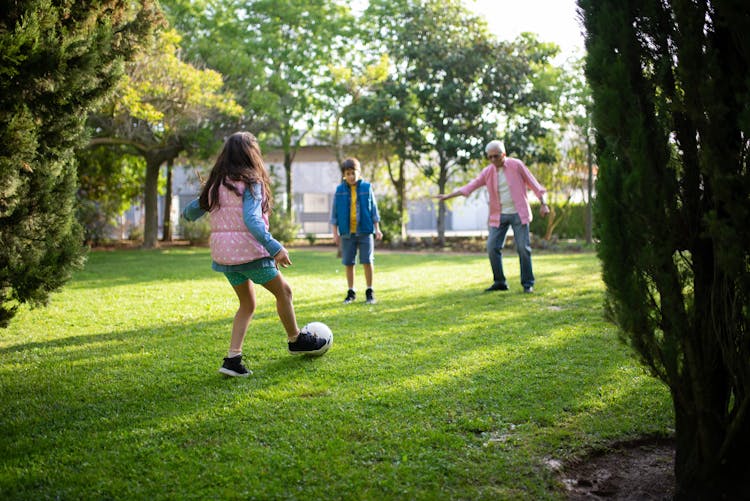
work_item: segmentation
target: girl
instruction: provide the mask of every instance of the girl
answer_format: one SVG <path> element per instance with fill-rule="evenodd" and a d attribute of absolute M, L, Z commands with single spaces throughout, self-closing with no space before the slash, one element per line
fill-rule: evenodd
<path fill-rule="evenodd" d="M 292 265 L 287 251 L 269 232 L 268 216 L 273 205 L 270 183 L 256 138 L 248 132 L 237 132 L 227 139 L 198 198 L 190 203 L 183 211 L 183 217 L 189 221 L 194 221 L 209 212 L 211 227 L 210 244 L 213 270 L 225 273 L 239 300 L 239 307 L 234 317 L 231 340 L 228 353 L 219 372 L 229 376 L 247 377 L 251 372 L 242 363 L 242 345 L 256 305 L 254 282 L 262 285 L 275 296 L 277 312 L 287 334 L 289 352 L 293 354 L 323 354 L 327 349 L 327 341 L 311 333 L 299 331 L 292 300 L 292 290 L 277 268 Z"/>

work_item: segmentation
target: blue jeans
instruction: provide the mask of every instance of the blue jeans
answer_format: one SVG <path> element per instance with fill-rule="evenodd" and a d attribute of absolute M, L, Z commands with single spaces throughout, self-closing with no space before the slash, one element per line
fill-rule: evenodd
<path fill-rule="evenodd" d="M 489 235 L 487 243 L 487 249 L 495 284 L 508 285 L 503 271 L 502 260 L 502 252 L 509 226 L 513 228 L 514 239 L 520 263 L 521 283 L 524 288 L 533 286 L 535 281 L 532 268 L 529 224 L 522 224 L 519 214 L 502 214 L 499 228 L 489 226 Z"/>

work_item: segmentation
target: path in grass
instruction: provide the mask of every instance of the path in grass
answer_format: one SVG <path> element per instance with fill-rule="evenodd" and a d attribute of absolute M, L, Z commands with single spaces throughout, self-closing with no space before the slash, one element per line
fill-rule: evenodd
<path fill-rule="evenodd" d="M 639 368 L 602 315 L 603 286 L 594 254 L 535 255 L 536 294 L 522 295 L 515 256 L 505 257 L 511 292 L 485 294 L 490 269 L 484 255 L 380 253 L 376 263 L 377 305 L 344 304 L 345 274 L 333 251 L 293 250 L 293 267 L 283 271 L 293 288 L 299 322 L 324 321 L 335 331 L 334 347 L 318 360 L 288 356 L 271 294 L 259 288 L 258 307 L 243 351 L 253 375 L 246 379 L 224 379 L 217 371 L 227 347 L 236 301 L 223 276 L 211 271 L 207 249 L 93 252 L 85 269 L 44 309 L 22 310 L 9 329 L 0 333 L 0 499 L 138 499 L 558 499 L 565 493 L 549 464 L 616 439 L 669 432 L 672 418 L 668 392 Z M 356 285 L 363 288 L 360 268 Z"/>

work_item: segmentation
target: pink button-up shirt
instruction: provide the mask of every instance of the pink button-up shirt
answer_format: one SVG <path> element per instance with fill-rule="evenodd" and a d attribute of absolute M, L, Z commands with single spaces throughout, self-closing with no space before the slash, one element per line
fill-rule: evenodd
<path fill-rule="evenodd" d="M 546 192 L 545 188 L 541 186 L 522 161 L 514 158 L 506 157 L 504 166 L 506 179 L 515 208 L 523 224 L 531 223 L 532 215 L 526 190 L 531 189 L 540 200 Z M 490 164 L 482 170 L 476 178 L 457 190 L 463 195 L 467 196 L 480 187 L 487 186 L 489 199 L 489 226 L 499 227 L 502 209 L 497 188 L 498 177 L 496 165 Z"/>

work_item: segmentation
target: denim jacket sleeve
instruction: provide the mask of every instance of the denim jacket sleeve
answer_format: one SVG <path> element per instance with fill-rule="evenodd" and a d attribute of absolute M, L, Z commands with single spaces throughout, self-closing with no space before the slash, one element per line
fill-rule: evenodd
<path fill-rule="evenodd" d="M 243 198 L 243 219 L 249 231 L 253 236 L 265 249 L 272 256 L 278 253 L 283 247 L 279 242 L 272 237 L 271 233 L 267 230 L 262 211 L 262 184 L 256 183 L 244 191 Z"/>
<path fill-rule="evenodd" d="M 194 199 L 184 208 L 182 212 L 182 216 L 188 221 L 194 221 L 198 219 L 204 215 L 205 211 L 200 207 L 199 203 L 199 199 Z"/>
<path fill-rule="evenodd" d="M 338 214 L 337 199 L 339 195 L 339 191 L 338 186 L 335 191 L 331 206 L 331 215 L 329 223 L 334 226 L 338 226 Z"/>

